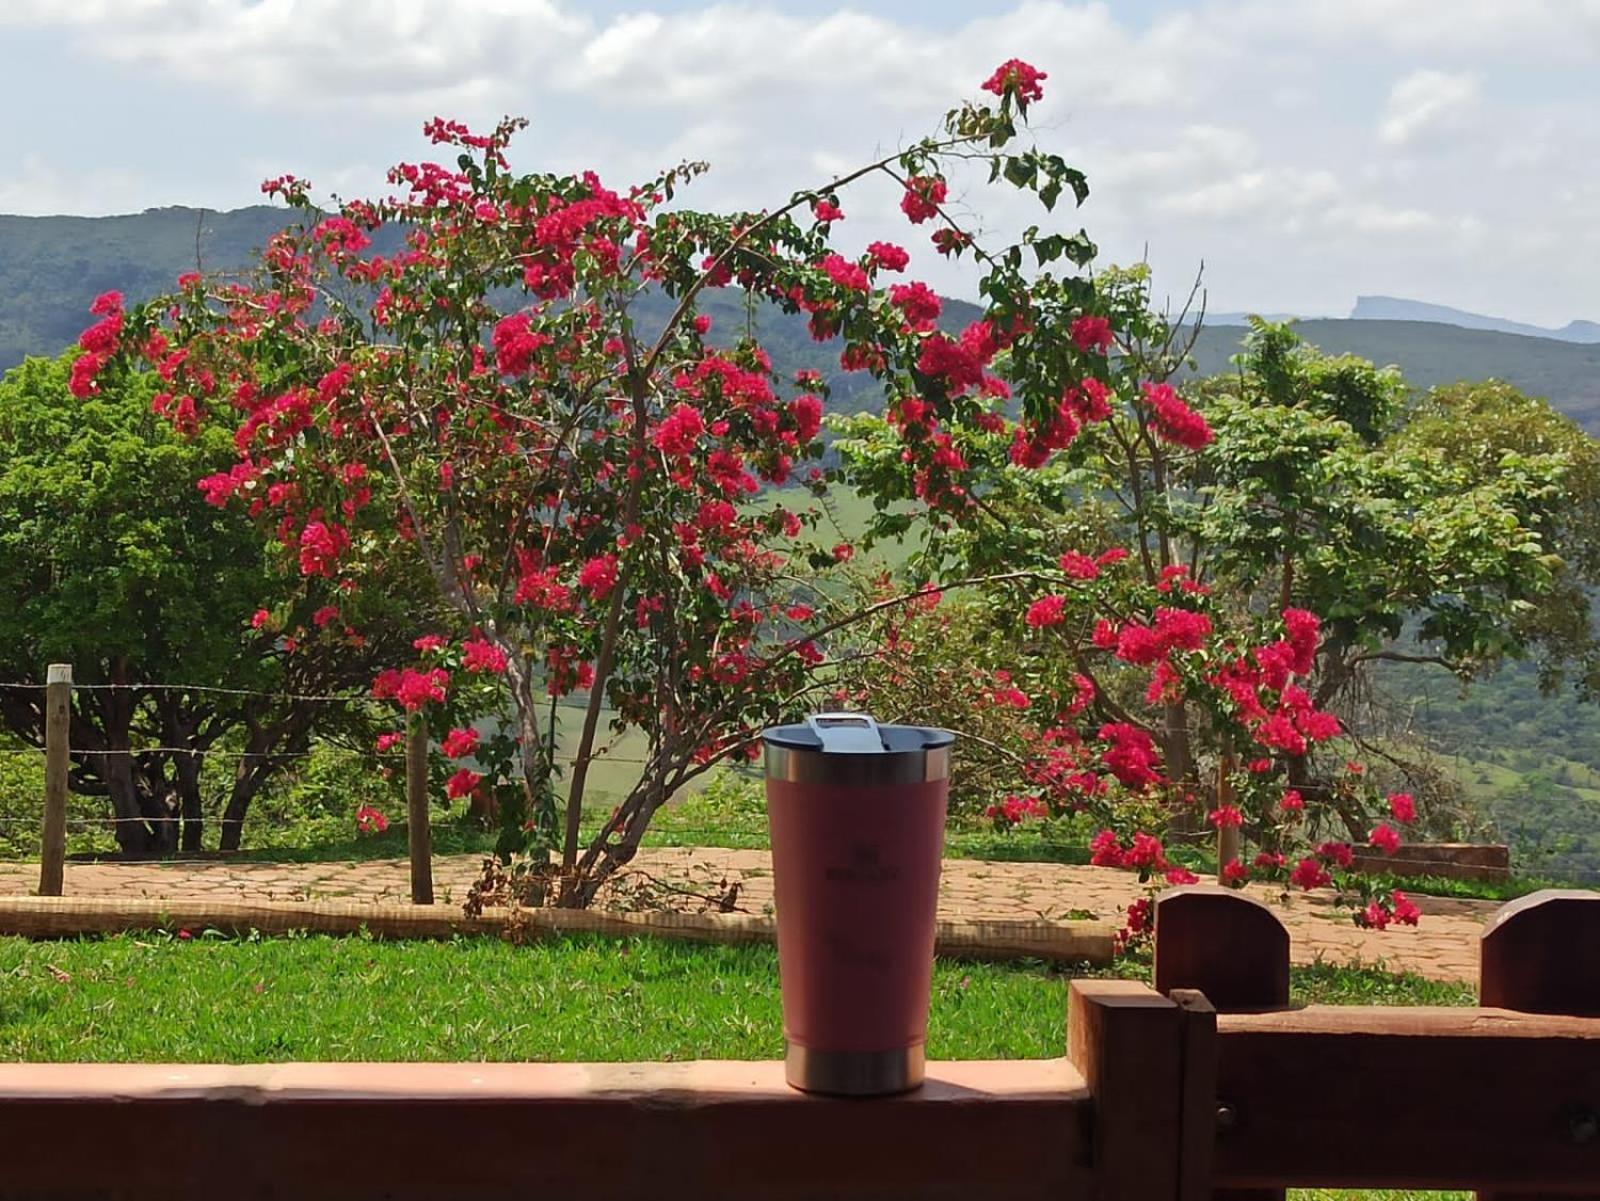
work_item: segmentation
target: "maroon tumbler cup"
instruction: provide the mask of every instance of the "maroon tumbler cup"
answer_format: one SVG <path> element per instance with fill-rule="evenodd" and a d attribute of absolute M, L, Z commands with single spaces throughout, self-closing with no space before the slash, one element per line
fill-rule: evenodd
<path fill-rule="evenodd" d="M 831 1094 L 872 1095 L 904 1091 L 922 1084 L 952 733 L 911 726 L 880 726 L 865 714 L 833 713 L 764 731 L 766 782 L 773 859 L 788 1083 L 802 1090 Z"/>

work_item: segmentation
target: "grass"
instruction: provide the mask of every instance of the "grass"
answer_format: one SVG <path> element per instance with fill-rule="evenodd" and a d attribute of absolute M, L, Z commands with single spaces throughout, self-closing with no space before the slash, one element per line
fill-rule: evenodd
<path fill-rule="evenodd" d="M 490 939 L 406 943 L 320 936 L 236 939 L 204 934 L 191 940 L 157 932 L 104 938 L 45 942 L 0 938 L 0 1059 L 19 1061 L 249 1062 L 296 1060 L 656 1060 L 694 1058 L 774 1058 L 782 1052 L 776 952 L 770 947 L 699 946 L 655 940 L 552 939 L 521 947 Z M 940 1058 L 1034 1058 L 1064 1054 L 1065 975 L 1042 964 L 1001 965 L 940 961 L 935 974 L 929 1053 Z M 1295 1001 L 1348 1004 L 1471 1004 L 1471 988 L 1366 970 L 1313 967 L 1294 971 Z M 1148 978 L 1148 965 L 1125 962 L 1112 974 Z"/>

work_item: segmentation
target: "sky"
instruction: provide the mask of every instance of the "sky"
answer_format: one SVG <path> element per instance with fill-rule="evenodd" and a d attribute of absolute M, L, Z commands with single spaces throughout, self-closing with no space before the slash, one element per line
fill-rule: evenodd
<path fill-rule="evenodd" d="M 1209 309 L 1345 316 L 1359 293 L 1405 296 L 1552 326 L 1600 314 L 1600 0 L 1252 0 L 992 3 L 933 0 L 708 4 L 683 0 L 0 0 L 0 162 L 0 213 L 101 215 L 178 204 L 224 209 L 259 202 L 259 181 L 288 171 L 313 181 L 319 196 L 380 193 L 386 166 L 429 157 L 420 124 L 438 114 L 486 127 L 504 113 L 531 119 L 512 156 L 523 170 L 594 170 L 617 188 L 686 158 L 713 164 L 689 198 L 696 206 L 766 208 L 925 134 L 1005 59 L 1021 56 L 1049 74 L 1031 136 L 1087 173 L 1092 196 L 1078 213 L 1059 209 L 1042 224 L 1089 231 L 1106 263 L 1150 262 L 1159 294 L 1181 298 L 1202 268 Z M 839 238 L 849 248 L 883 236 L 910 244 L 927 233 L 907 226 L 884 187 L 846 196 Z M 1038 219 L 1019 200 L 959 179 L 955 191 L 971 219 L 997 237 Z M 971 296 L 976 278 L 926 253 L 915 264 L 941 291 Z"/>

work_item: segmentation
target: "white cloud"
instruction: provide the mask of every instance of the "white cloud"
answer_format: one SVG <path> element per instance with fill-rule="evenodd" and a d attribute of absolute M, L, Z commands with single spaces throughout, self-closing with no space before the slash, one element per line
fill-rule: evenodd
<path fill-rule="evenodd" d="M 28 154 L 4 177 L 0 177 L 0 213 L 24 215 L 49 215 L 105 212 L 121 198 L 141 191 L 145 182 L 132 172 L 119 170 L 68 171 L 36 154 Z"/>
<path fill-rule="evenodd" d="M 1064 228 L 1085 224 L 1109 261 L 1149 257 L 1179 287 L 1203 256 L 1218 307 L 1341 312 L 1357 292 L 1390 291 L 1553 322 L 1596 313 L 1587 265 L 1600 250 L 1592 213 L 1600 184 L 1600 0 L 1189 0 L 1140 11 L 1103 0 L 1035 0 L 917 10 L 865 0 L 730 0 L 703 3 L 614 0 L 600 10 L 578 0 L 0 0 L 0 27 L 24 26 L 29 46 L 57 45 L 65 89 L 101 112 L 65 105 L 0 135 L 18 169 L 0 187 L 0 210 L 124 211 L 185 200 L 217 207 L 255 202 L 254 180 L 288 170 L 348 194 L 383 188 L 380 164 L 429 154 L 416 135 L 420 120 L 439 113 L 480 126 L 507 111 L 535 118 L 514 151 L 517 165 L 542 171 L 593 167 L 618 187 L 687 157 L 713 163 L 685 200 L 706 207 L 763 207 L 928 133 L 998 62 L 1018 54 L 1048 72 L 1045 102 L 1034 110 L 1040 142 L 1088 172 L 1093 195 L 1081 214 L 1063 206 L 1050 220 Z M 896 211 L 893 185 L 869 181 L 848 195 L 838 236 L 847 249 L 881 236 L 906 243 L 936 287 L 970 294 L 972 275 L 935 257 Z M 1036 218 L 1017 193 L 956 174 L 951 195 L 977 225 L 1002 232 Z M 165 105 L 143 119 L 158 139 L 104 116 L 145 103 Z M 1493 277 L 1464 248 L 1482 248 L 1491 229 L 1501 251 Z"/>
<path fill-rule="evenodd" d="M 1379 139 L 1387 145 L 1406 146 L 1415 143 L 1421 136 L 1458 126 L 1478 103 L 1480 92 L 1479 80 L 1472 74 L 1423 69 L 1408 74 L 1393 86 L 1379 130 Z"/>

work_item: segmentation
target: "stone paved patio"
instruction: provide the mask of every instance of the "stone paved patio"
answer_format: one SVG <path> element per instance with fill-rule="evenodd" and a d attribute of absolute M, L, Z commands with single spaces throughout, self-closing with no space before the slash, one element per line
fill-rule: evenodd
<path fill-rule="evenodd" d="M 142 864 L 68 863 L 64 888 L 67 895 L 291 900 L 326 899 L 407 900 L 410 868 L 404 859 L 304 864 L 198 861 Z M 1296 894 L 1285 904 L 1272 890 L 1252 888 L 1249 894 L 1273 906 L 1290 930 L 1295 962 L 1360 963 L 1416 972 L 1436 979 L 1476 979 L 1478 937 L 1482 924 L 1500 907 L 1497 902 L 1415 897 L 1424 914 L 1421 926 L 1376 933 L 1357 930 L 1346 911 L 1333 908 L 1330 893 Z M 1093 917 L 1116 921 L 1122 909 L 1142 894 L 1133 874 L 1110 869 L 1041 863 L 997 863 L 951 859 L 945 863 L 941 892 L 941 916 L 991 919 Z M 725 881 L 741 885 L 739 906 L 759 914 L 772 900 L 770 858 L 766 851 L 707 848 L 663 848 L 642 851 L 633 866 L 657 880 L 709 892 Z M 435 890 L 440 903 L 459 904 L 480 869 L 479 855 L 454 855 L 435 859 Z M 0 863 L 0 894 L 27 894 L 37 885 L 37 865 L 21 863 Z"/>

